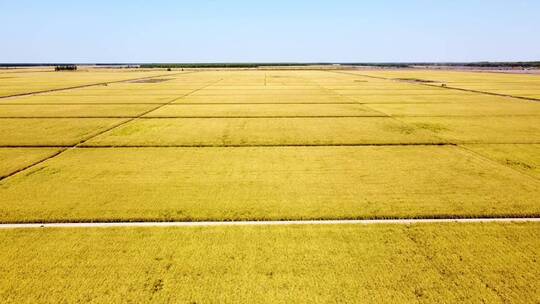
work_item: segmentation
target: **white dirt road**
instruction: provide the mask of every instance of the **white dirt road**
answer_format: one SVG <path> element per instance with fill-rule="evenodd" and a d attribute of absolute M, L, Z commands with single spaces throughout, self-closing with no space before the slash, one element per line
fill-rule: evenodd
<path fill-rule="evenodd" d="M 278 221 L 212 221 L 190 222 L 98 222 L 60 223 L 22 223 L 0 224 L 0 229 L 26 229 L 49 228 L 103 228 L 126 227 L 204 227 L 227 226 L 270 226 L 293 225 L 362 225 L 385 224 L 406 224 L 404 225 L 427 223 L 475 223 L 498 222 L 540 222 L 540 218 L 469 218 L 467 219 L 384 219 L 350 220 L 300 220 Z"/>

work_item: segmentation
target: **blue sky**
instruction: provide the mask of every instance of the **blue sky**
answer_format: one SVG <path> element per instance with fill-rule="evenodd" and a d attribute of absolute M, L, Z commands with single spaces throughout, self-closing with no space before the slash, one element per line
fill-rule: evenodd
<path fill-rule="evenodd" d="M 478 0 L 462 1 L 315 1 L 236 1 L 232 0 L 168 1 L 56 1 L 0 0 L 0 62 L 291 62 L 400 62 L 423 61 L 483 61 L 540 60 L 540 1 L 482 1 Z"/>

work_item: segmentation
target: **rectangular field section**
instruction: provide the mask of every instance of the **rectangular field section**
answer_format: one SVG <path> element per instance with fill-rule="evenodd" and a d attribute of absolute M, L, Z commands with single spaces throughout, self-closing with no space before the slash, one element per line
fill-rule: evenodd
<path fill-rule="evenodd" d="M 137 78 L 153 76 L 163 74 L 163 71 L 138 71 L 129 70 L 124 71 L 112 70 L 95 71 L 90 72 L 86 71 L 68 72 L 40 71 L 33 72 L 11 73 L 7 76 L 3 77 L 0 82 L 0 97 L 33 92 L 59 89 L 113 81 L 118 81 Z"/>
<path fill-rule="evenodd" d="M 415 103 L 387 104 L 369 104 L 369 108 L 394 116 L 514 116 L 518 115 L 525 116 L 536 116 L 540 120 L 540 103 L 520 100 L 517 101 L 508 98 L 498 101 L 493 100 L 488 102 L 458 103 L 422 104 Z"/>
<path fill-rule="evenodd" d="M 540 183 L 526 175 L 457 147 L 441 146 L 409 146 L 405 147 L 293 147 L 189 148 L 80 148 L 68 151 L 27 171 L 0 182 L 0 222 L 109 221 L 164 220 L 270 220 L 293 219 L 339 219 L 405 217 L 417 218 L 448 217 L 531 216 L 540 214 Z"/>
<path fill-rule="evenodd" d="M 540 225 L 536 223 L 520 224 L 454 224 L 357 226 L 337 225 L 332 226 L 189 228 L 143 228 L 0 230 L 0 264 L 2 268 L 0 279 L 0 303 L 45 302 L 49 303 L 93 301 L 99 303 L 133 302 L 186 303 L 207 303 L 219 298 L 221 303 L 262 303 L 272 299 L 276 302 L 345 303 L 440 303 L 441 298 L 450 303 L 498 303 L 534 303 L 540 296 L 537 282 L 540 272 L 538 265 Z"/>
<path fill-rule="evenodd" d="M 0 118 L 26 118 L 37 117 L 35 118 L 46 117 L 58 118 L 67 117 L 81 118 L 120 117 L 134 117 L 152 109 L 159 105 L 95 105 L 89 104 L 71 105 L 38 105 L 34 104 L 14 105 L 5 105 L 0 102 Z"/>
<path fill-rule="evenodd" d="M 285 104 L 281 105 L 271 104 L 227 104 L 205 105 L 181 104 L 174 104 L 165 106 L 146 115 L 146 117 L 311 117 L 316 117 L 371 116 L 380 116 L 384 114 L 370 109 L 358 104 Z"/>
<path fill-rule="evenodd" d="M 316 103 L 320 104 L 349 103 L 357 103 L 357 101 L 349 98 L 333 94 L 301 95 L 284 95 L 276 96 L 271 94 L 271 92 L 264 95 L 261 94 L 257 95 L 247 95 L 238 93 L 234 95 L 214 95 L 210 96 L 200 95 L 196 96 L 190 95 L 177 100 L 175 103 L 200 104 L 285 104 L 292 103 L 307 104 Z"/>
<path fill-rule="evenodd" d="M 494 160 L 502 164 L 524 172 L 539 179 L 540 179 L 540 144 L 475 144 L 471 145 L 465 145 L 465 147 L 483 156 Z"/>
<path fill-rule="evenodd" d="M 53 155 L 59 151 L 59 149 L 51 148 L 0 148 L 0 178 L 7 176 L 16 171 L 24 168 L 34 163 L 44 159 Z"/>
<path fill-rule="evenodd" d="M 57 95 L 43 94 L 41 95 L 34 95 L 8 99 L 3 101 L 2 104 L 20 104 L 43 105 L 64 105 L 68 104 L 73 105 L 96 104 L 120 104 L 124 105 L 135 104 L 163 104 L 169 102 L 178 96 L 168 96 L 158 95 L 154 96 L 140 95 L 126 95 L 120 96 L 116 95 L 92 96 L 71 96 Z"/>
<path fill-rule="evenodd" d="M 399 117 L 399 120 L 415 128 L 420 128 L 430 132 L 442 140 L 455 143 L 482 143 L 480 144 L 495 143 L 503 144 L 510 143 L 520 143 L 529 144 L 540 143 L 540 116 L 496 116 L 474 117 Z"/>
<path fill-rule="evenodd" d="M 0 146 L 51 146 L 74 145 L 106 129 L 114 126 L 126 120 L 119 118 L 58 118 L 50 119 L 28 118 L 0 118 Z"/>
<path fill-rule="evenodd" d="M 338 118 L 328 117 L 311 118 L 303 117 L 287 118 L 153 118 L 141 119 L 131 122 L 95 138 L 86 144 L 90 146 L 220 146 L 228 145 L 239 146 L 268 145 L 328 145 L 383 144 L 438 143 L 444 141 L 432 135 L 429 131 L 412 127 L 391 118 L 381 117 L 342 117 Z"/>

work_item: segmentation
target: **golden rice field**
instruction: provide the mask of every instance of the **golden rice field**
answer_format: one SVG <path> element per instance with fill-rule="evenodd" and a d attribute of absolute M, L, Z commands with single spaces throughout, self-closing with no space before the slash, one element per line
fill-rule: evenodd
<path fill-rule="evenodd" d="M 70 302 L 115 303 L 257 303 L 265 302 L 348 303 L 441 303 L 534 303 L 539 299 L 538 278 L 540 274 L 538 263 L 540 228 L 537 224 L 454 224 L 358 226 L 340 225 L 334 226 L 191 228 L 104 228 L 25 230 L 2 231 L 0 258 L 0 295 L 3 303 Z"/>
<path fill-rule="evenodd" d="M 154 76 L 163 75 L 163 71 L 141 71 L 125 69 L 121 70 L 112 69 L 108 70 L 104 69 L 96 70 L 82 70 L 72 74 L 66 75 L 67 72 L 56 72 L 49 70 L 34 69 L 32 70 L 14 71 L 10 73 L 3 72 L 0 76 L 0 96 L 8 96 L 21 94 L 59 89 L 63 88 L 74 87 L 111 82 Z"/>
<path fill-rule="evenodd" d="M 365 72 L 360 74 L 391 79 L 398 79 L 402 78 L 409 79 L 420 79 L 428 82 L 426 84 L 437 86 L 444 83 L 448 87 L 507 95 L 540 99 L 540 79 L 537 75 L 494 73 L 464 72 L 447 71 L 403 70 L 405 71 Z"/>
<path fill-rule="evenodd" d="M 292 220 L 341 219 L 540 217 L 540 100 L 540 75 L 418 70 L 193 70 L 189 71 L 89 69 L 71 72 L 31 69 L 0 74 L 0 223 Z M 539 223 L 431 224 L 353 226 L 340 224 L 328 226 L 233 227 L 0 229 L 0 303 L 142 302 L 169 303 L 307 302 L 539 303 Z"/>
<path fill-rule="evenodd" d="M 82 148 L 67 151 L 56 157 L 3 181 L 0 217 L 0 222 L 48 222 L 176 220 L 258 220 L 313 219 L 401 218 L 511 216 L 533 216 L 540 213 L 538 181 L 523 173 L 495 162 L 486 161 L 474 153 L 454 146 L 367 146 L 363 147 L 231 147 L 193 148 Z"/>

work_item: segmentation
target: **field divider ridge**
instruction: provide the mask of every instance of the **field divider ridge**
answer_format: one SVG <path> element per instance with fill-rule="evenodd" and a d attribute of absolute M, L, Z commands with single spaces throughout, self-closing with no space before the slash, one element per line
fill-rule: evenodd
<path fill-rule="evenodd" d="M 357 147 L 369 147 L 371 146 L 378 147 L 411 146 L 457 146 L 465 144 L 468 145 L 506 145 L 510 144 L 521 145 L 535 145 L 540 144 L 540 142 L 498 142 L 494 143 L 486 142 L 474 142 L 460 143 L 445 141 L 443 142 L 420 142 L 416 143 L 412 142 L 406 143 L 329 143 L 318 143 L 264 144 L 160 144 L 158 145 L 154 144 L 140 145 L 142 144 L 96 145 L 91 145 L 87 144 L 78 146 L 77 149 L 97 149 L 101 148 L 105 149 L 110 148 L 219 148 L 266 147 L 338 147 L 342 146 Z M 71 148 L 71 145 L 1 145 L 0 149 L 14 148 L 18 148 L 22 149 L 27 148 Z"/>
<path fill-rule="evenodd" d="M 168 222 L 66 222 L 44 223 L 14 223 L 0 224 L 0 229 L 27 229 L 50 228 L 116 228 L 123 227 L 127 228 L 132 227 L 212 227 L 235 226 L 288 226 L 311 225 L 386 225 L 390 224 L 397 225 L 429 224 L 438 223 L 494 223 L 531 222 L 540 222 L 540 217 L 496 217 L 494 218 L 442 218 L 420 219 L 374 219 L 352 220 L 283 220 L 261 221 L 194 221 L 190 222 L 186 221 Z"/>
<path fill-rule="evenodd" d="M 138 117 L 137 115 L 133 116 L 115 115 L 110 115 L 64 116 L 0 116 L 0 119 L 94 119 L 99 118 L 106 119 L 110 118 L 121 119 L 174 119 L 176 118 L 181 119 L 245 119 L 268 118 L 278 119 L 297 118 L 356 118 L 404 118 L 411 117 L 416 118 L 420 117 L 424 118 L 437 117 L 448 118 L 457 117 L 461 118 L 466 117 L 480 117 L 484 118 L 489 117 L 540 117 L 538 114 L 502 114 L 484 115 L 480 114 L 466 115 L 462 114 L 456 115 L 440 115 L 424 114 L 405 115 L 401 114 L 395 115 L 390 115 L 375 114 L 373 115 L 212 115 L 170 115 L 150 116 Z M 367 105 L 363 106 L 374 112 L 376 111 Z"/>
<path fill-rule="evenodd" d="M 134 116 L 16 116 L 4 117 L 0 116 L 0 119 L 75 119 L 98 118 L 115 118 L 120 119 L 124 118 L 127 119 L 131 118 L 136 119 L 172 119 L 176 118 L 181 119 L 210 119 L 214 118 L 223 119 L 232 119 L 269 118 L 356 118 L 360 117 L 371 118 L 383 118 L 388 116 L 378 115 L 289 115 L 291 116 L 283 115 L 270 115 L 266 116 L 262 115 L 254 115 L 250 116 L 244 115 L 223 115 L 219 116 L 199 115 L 174 115 L 169 116 L 164 115 L 160 116 L 146 116 L 142 117 Z"/>
<path fill-rule="evenodd" d="M 366 147 L 375 146 L 379 147 L 390 146 L 388 147 L 397 146 L 456 146 L 456 143 L 446 142 L 434 142 L 416 143 L 410 142 L 412 143 L 307 143 L 263 144 L 186 144 L 117 144 L 106 144 L 92 145 L 88 144 L 77 146 L 78 149 L 88 149 L 93 148 L 97 149 L 102 148 L 176 148 L 225 148 L 230 147 L 234 148 L 249 147 L 338 147 L 342 146 L 359 147 Z M 0 149 L 15 148 L 59 148 L 71 148 L 71 145 L 2 145 Z M 513 144 L 532 144 L 530 143 L 510 143 Z M 540 143 L 531 143 L 534 144 L 540 144 Z"/>
<path fill-rule="evenodd" d="M 101 148 L 253 148 L 262 147 L 260 148 L 269 147 L 383 147 L 406 146 L 456 146 L 456 144 L 447 142 L 435 142 L 431 143 L 338 143 L 334 144 L 316 143 L 306 143 L 272 144 L 169 144 L 151 145 L 153 144 L 145 145 L 128 145 L 124 144 L 114 145 L 85 145 L 76 147 L 80 149 Z"/>

